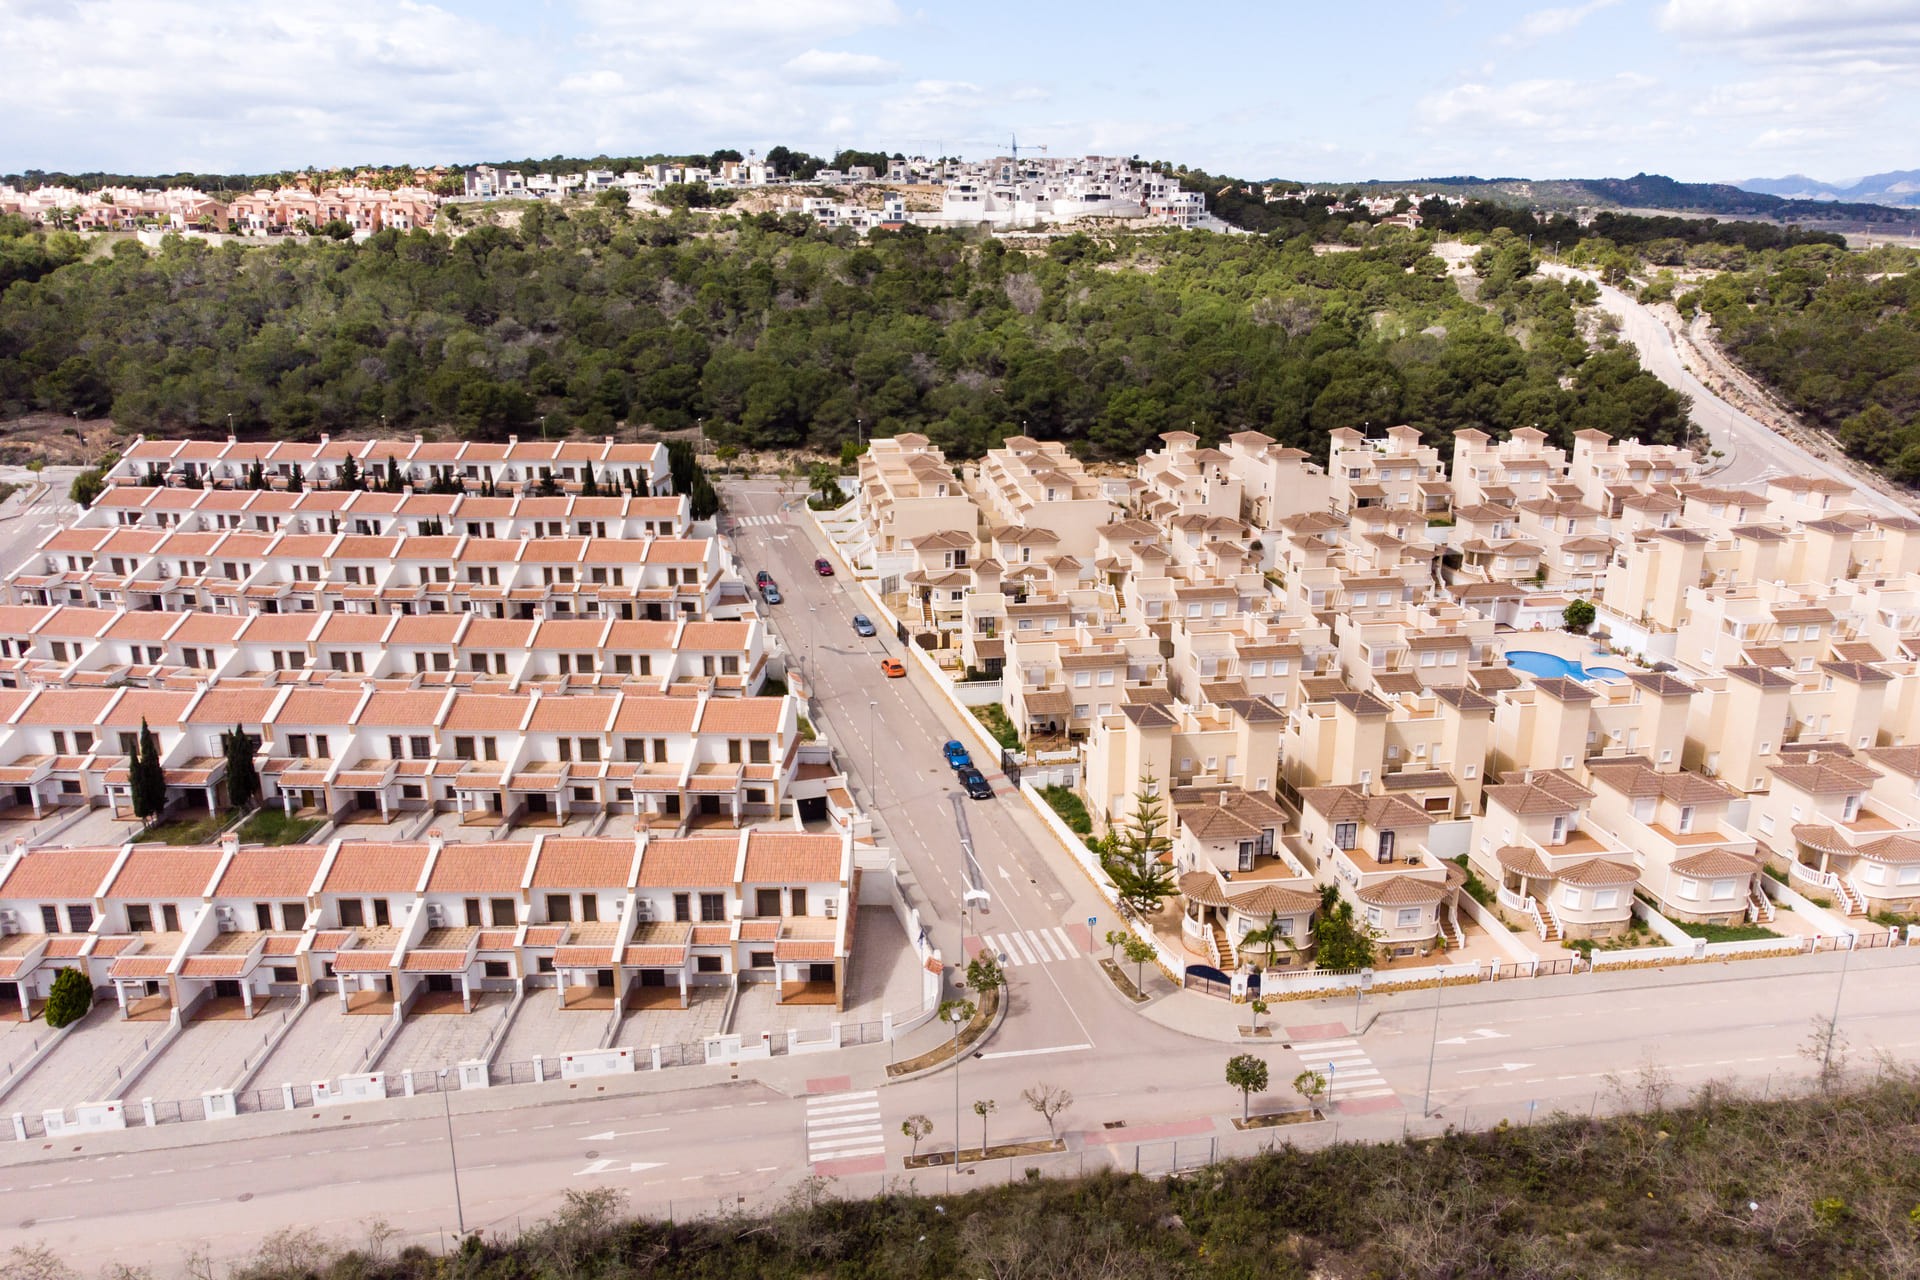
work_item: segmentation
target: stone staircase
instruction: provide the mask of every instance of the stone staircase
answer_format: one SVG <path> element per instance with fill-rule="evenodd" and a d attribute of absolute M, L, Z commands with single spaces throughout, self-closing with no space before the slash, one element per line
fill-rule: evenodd
<path fill-rule="evenodd" d="M 1750 923 L 1764 924 L 1772 921 L 1775 917 L 1775 908 L 1764 892 L 1757 890 L 1750 890 L 1747 903 L 1747 918 Z"/>
<path fill-rule="evenodd" d="M 1232 972 L 1238 965 L 1237 958 L 1224 930 L 1216 921 L 1209 925 L 1209 941 L 1216 967 L 1222 972 Z"/>
<path fill-rule="evenodd" d="M 1532 901 L 1537 922 L 1537 931 L 1544 942 L 1560 942 L 1563 937 L 1563 932 L 1547 899 L 1535 897 Z"/>
<path fill-rule="evenodd" d="M 1457 950 L 1464 947 L 1464 935 L 1458 924 L 1443 911 L 1439 916 L 1439 927 L 1441 935 L 1450 949 Z"/>
<path fill-rule="evenodd" d="M 1846 915 L 1852 917 L 1867 915 L 1866 903 L 1860 894 L 1855 890 L 1844 876 L 1835 875 L 1830 879 L 1831 886 L 1835 891 L 1838 902 L 1842 907 Z"/>

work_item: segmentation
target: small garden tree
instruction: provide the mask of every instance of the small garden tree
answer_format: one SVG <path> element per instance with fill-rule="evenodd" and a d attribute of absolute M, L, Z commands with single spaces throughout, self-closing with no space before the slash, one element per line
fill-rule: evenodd
<path fill-rule="evenodd" d="M 1565 630 L 1578 634 L 1585 634 L 1596 620 L 1596 607 L 1590 602 L 1581 598 L 1576 598 L 1566 605 L 1563 611 L 1563 625 Z"/>
<path fill-rule="evenodd" d="M 1032 1109 L 1041 1115 L 1048 1125 L 1050 1138 L 1056 1136 L 1056 1117 L 1072 1104 L 1072 1095 L 1068 1090 L 1049 1084 L 1042 1083 L 1023 1091 L 1022 1097 Z"/>
<path fill-rule="evenodd" d="M 903 1135 L 908 1137 L 912 1144 L 911 1154 L 917 1157 L 917 1147 L 919 1142 L 931 1134 L 933 1127 L 931 1120 L 925 1114 L 914 1114 L 902 1121 L 900 1128 Z"/>
<path fill-rule="evenodd" d="M 1333 885 L 1321 886 L 1321 911 L 1314 927 L 1316 968 L 1331 970 L 1359 970 L 1373 964 L 1375 934 L 1354 917 L 1352 904 L 1341 898 Z"/>
<path fill-rule="evenodd" d="M 1239 1054 L 1228 1060 L 1225 1070 L 1225 1080 L 1230 1085 L 1243 1093 L 1243 1123 L 1250 1119 L 1250 1097 L 1253 1092 L 1265 1092 L 1269 1084 L 1269 1071 L 1267 1063 L 1258 1056 L 1251 1054 Z"/>
<path fill-rule="evenodd" d="M 1250 1025 L 1250 1031 L 1257 1031 L 1259 1017 L 1269 1011 L 1269 1006 L 1266 1000 L 1256 997 L 1250 1003 L 1251 1020 Z"/>
<path fill-rule="evenodd" d="M 50 1028 L 58 1029 L 83 1019 L 92 1007 L 93 987 L 84 969 L 80 967 L 67 967 L 60 970 L 54 979 L 44 1011 L 45 1021 Z"/>
<path fill-rule="evenodd" d="M 988 1117 L 997 1110 L 996 1102 L 991 1098 L 976 1100 L 972 1105 L 972 1110 L 982 1121 L 982 1135 L 981 1158 L 985 1160 L 988 1146 Z"/>
<path fill-rule="evenodd" d="M 253 806 L 261 794 L 260 780 L 256 764 L 254 743 L 239 724 L 232 731 L 222 735 L 223 749 L 227 765 L 227 786 L 229 803 L 237 810 L 244 810 Z"/>
<path fill-rule="evenodd" d="M 1118 949 L 1131 935 L 1130 931 L 1119 929 L 1107 930 L 1104 941 L 1110 946 L 1110 960 L 1117 963 Z"/>
<path fill-rule="evenodd" d="M 981 995 L 1004 987 L 1006 983 L 1004 972 L 993 956 L 983 953 L 968 963 L 965 971 L 967 984 Z"/>
<path fill-rule="evenodd" d="M 155 737 L 143 717 L 134 756 L 129 763 L 129 787 L 134 814 L 144 823 L 149 824 L 165 809 L 166 784 Z"/>
<path fill-rule="evenodd" d="M 1301 1072 L 1292 1080 L 1292 1087 L 1306 1102 L 1311 1110 L 1317 1103 L 1317 1100 L 1326 1092 L 1327 1080 L 1320 1072 L 1309 1069 Z"/>
<path fill-rule="evenodd" d="M 1126 959 L 1136 964 L 1136 974 L 1135 989 L 1143 995 L 1143 964 L 1155 958 L 1155 948 L 1148 942 L 1129 931 L 1122 945 Z"/>

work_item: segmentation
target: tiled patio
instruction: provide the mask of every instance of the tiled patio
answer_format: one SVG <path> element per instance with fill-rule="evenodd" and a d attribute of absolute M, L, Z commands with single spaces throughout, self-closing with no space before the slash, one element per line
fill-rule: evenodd
<path fill-rule="evenodd" d="M 250 1088 L 271 1088 L 286 1082 L 303 1085 L 365 1070 L 365 1053 L 384 1025 L 376 1019 L 343 1014 L 337 996 L 319 995 L 296 1020 L 292 1029 L 254 1076 Z"/>
<path fill-rule="evenodd" d="M 0 1105 L 7 1112 L 37 1113 L 44 1110 L 69 1108 L 78 1103 L 106 1100 L 122 1096 L 121 1071 L 140 1053 L 145 1042 L 166 1029 L 161 1025 L 125 1021 L 113 1002 L 99 1003 L 84 1021 L 68 1031 L 61 1043 L 36 1065 L 20 1087 L 8 1095 Z"/>
<path fill-rule="evenodd" d="M 617 1046 L 629 1046 L 644 1054 L 654 1044 L 671 1044 L 700 1041 L 707 1036 L 719 1033 L 721 1016 L 727 999 L 728 988 L 721 985 L 689 987 L 690 1006 L 684 1010 L 677 1007 L 677 1000 L 667 1008 L 637 1009 L 629 1012 L 617 1032 L 613 1043 Z"/>
<path fill-rule="evenodd" d="M 295 1006 L 291 999 L 258 1001 L 255 1019 L 245 1020 L 240 1000 L 209 1001 L 196 1008 L 194 1016 L 151 1068 L 135 1082 L 134 1091 L 138 1096 L 170 1101 L 197 1098 L 203 1090 L 227 1087 L 241 1074 L 244 1064 L 265 1051 L 265 1042 Z"/>
<path fill-rule="evenodd" d="M 398 1034 L 379 1061 L 376 1069 L 393 1074 L 409 1068 L 417 1072 L 455 1066 L 478 1055 L 498 1026 L 509 1005 L 510 997 L 497 992 L 476 997 L 472 1013 L 461 1013 L 457 993 L 450 1003 L 429 1001 L 423 995 L 410 1010 Z"/>
<path fill-rule="evenodd" d="M 537 1055 L 543 1057 L 596 1047 L 610 1013 L 605 1009 L 594 1011 L 561 1008 L 557 991 L 549 988 L 529 991 L 495 1058 L 496 1063 L 527 1062 Z"/>

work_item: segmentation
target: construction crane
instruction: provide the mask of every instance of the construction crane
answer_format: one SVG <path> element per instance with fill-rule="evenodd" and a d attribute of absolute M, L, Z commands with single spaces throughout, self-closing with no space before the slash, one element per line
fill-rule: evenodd
<path fill-rule="evenodd" d="M 1010 133 L 1009 138 L 1009 144 L 1012 158 L 1017 164 L 1020 150 L 1017 139 L 1017 135 Z M 1038 149 L 1043 155 L 1048 153 L 1048 144 L 1030 144 L 1029 151 Z"/>

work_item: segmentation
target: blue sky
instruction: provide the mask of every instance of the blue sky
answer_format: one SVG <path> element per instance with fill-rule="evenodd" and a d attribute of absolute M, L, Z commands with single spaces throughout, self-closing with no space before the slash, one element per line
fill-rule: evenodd
<path fill-rule="evenodd" d="M 822 153 L 844 146 L 979 156 L 1001 152 L 1009 134 L 1058 154 L 1137 153 L 1249 177 L 1624 176 L 1643 169 L 1694 181 L 1804 172 L 1829 181 L 1920 164 L 1912 123 L 1920 106 L 1920 0 L 1577 0 L 1557 4 L 1387 0 L 1364 3 L 985 0 L 915 4 L 910 0 L 394 0 L 284 10 L 227 0 L 0 0 L 0 169 L 261 170 L 292 166 L 790 146 Z"/>

